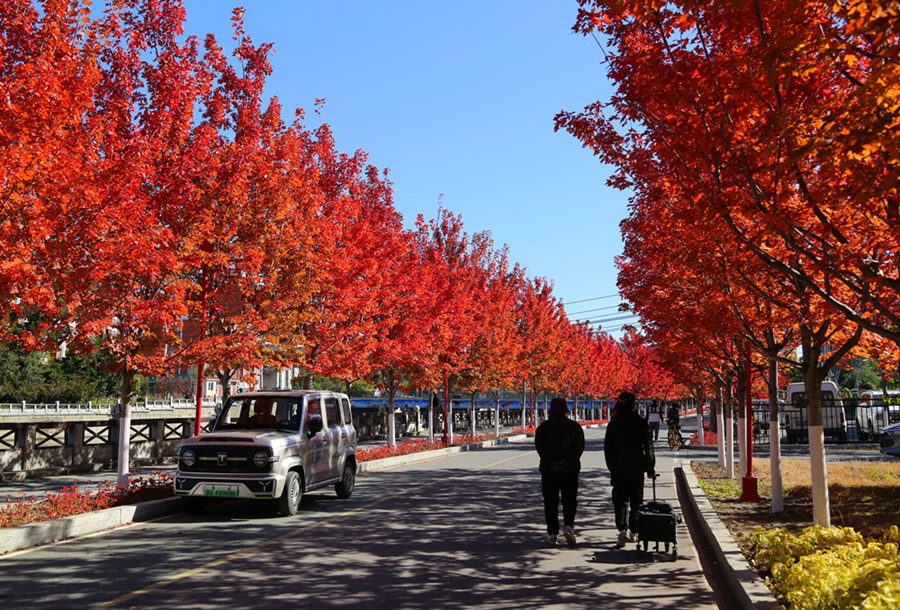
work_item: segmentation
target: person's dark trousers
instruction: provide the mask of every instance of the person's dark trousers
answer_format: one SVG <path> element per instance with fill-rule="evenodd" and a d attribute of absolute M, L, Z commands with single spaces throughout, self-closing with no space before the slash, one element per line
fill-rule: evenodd
<path fill-rule="evenodd" d="M 660 422 L 656 421 L 649 422 L 649 427 L 654 441 L 658 439 L 659 432 L 660 426 Z"/>
<path fill-rule="evenodd" d="M 562 501 L 564 526 L 573 526 L 577 507 L 578 472 L 561 475 L 555 475 L 543 474 L 541 479 L 545 513 L 548 534 L 559 534 L 558 512 L 560 501 Z"/>
<path fill-rule="evenodd" d="M 637 529 L 637 512 L 643 501 L 644 478 L 642 473 L 639 477 L 612 477 L 612 498 L 614 507 L 616 528 L 620 531 L 628 529 L 635 533 Z"/>

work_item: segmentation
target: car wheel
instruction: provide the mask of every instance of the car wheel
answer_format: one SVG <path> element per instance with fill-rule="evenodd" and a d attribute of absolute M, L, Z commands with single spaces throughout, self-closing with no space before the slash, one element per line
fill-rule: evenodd
<path fill-rule="evenodd" d="M 299 475 L 296 471 L 290 471 L 287 475 L 282 495 L 277 499 L 277 506 L 278 510 L 282 515 L 289 516 L 294 515 L 298 512 L 302 498 L 303 492 L 302 482 Z"/>
<path fill-rule="evenodd" d="M 196 513 L 202 512 L 207 504 L 207 499 L 204 497 L 187 496 L 189 497 L 182 497 L 182 505 L 187 512 Z"/>
<path fill-rule="evenodd" d="M 351 462 L 346 462 L 342 475 L 341 481 L 335 484 L 335 490 L 338 497 L 343 499 L 351 497 L 355 484 L 355 471 Z"/>

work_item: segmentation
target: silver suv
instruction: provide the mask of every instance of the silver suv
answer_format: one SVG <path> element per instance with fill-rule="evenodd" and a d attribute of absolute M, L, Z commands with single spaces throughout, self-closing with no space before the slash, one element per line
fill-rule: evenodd
<path fill-rule="evenodd" d="M 229 398 L 210 424 L 208 433 L 186 439 L 181 443 L 174 483 L 174 495 L 181 496 L 189 509 L 200 510 L 208 498 L 245 498 L 274 500 L 281 514 L 292 515 L 297 512 L 304 492 L 333 485 L 338 496 L 345 499 L 351 495 L 355 484 L 357 436 L 351 418 L 350 401 L 346 395 L 327 391 L 304 390 L 300 391 L 272 391 L 237 394 Z"/>

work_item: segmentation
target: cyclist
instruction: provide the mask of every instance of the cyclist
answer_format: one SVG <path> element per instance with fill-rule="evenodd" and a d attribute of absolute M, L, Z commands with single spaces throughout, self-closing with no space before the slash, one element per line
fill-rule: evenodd
<path fill-rule="evenodd" d="M 676 403 L 671 403 L 666 412 L 666 422 L 669 429 L 668 438 L 670 448 L 681 448 L 683 441 L 680 430 L 680 416 L 678 407 Z"/>

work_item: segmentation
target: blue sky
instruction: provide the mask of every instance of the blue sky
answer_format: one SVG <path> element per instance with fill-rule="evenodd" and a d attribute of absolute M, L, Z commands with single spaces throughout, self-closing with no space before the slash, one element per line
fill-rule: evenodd
<path fill-rule="evenodd" d="M 570 31 L 578 10 L 575 0 L 507 0 L 436 2 L 425 0 L 344 1 L 280 0 L 185 0 L 187 15 L 186 34 L 202 37 L 212 31 L 226 48 L 231 43 L 230 16 L 234 6 L 245 7 L 245 30 L 255 43 L 273 42 L 272 71 L 266 95 L 278 95 L 289 121 L 296 107 L 306 108 L 308 119 L 329 122 L 341 151 L 366 150 L 373 165 L 390 168 L 395 190 L 395 206 L 410 227 L 418 214 L 434 218 L 442 194 L 444 207 L 462 216 L 467 233 L 490 230 L 497 246 L 508 244 L 511 259 L 526 267 L 529 275 L 551 278 L 556 296 L 566 303 L 617 294 L 614 260 L 622 248 L 618 225 L 626 213 L 627 196 L 604 185 L 610 171 L 568 134 L 553 132 L 553 116 L 560 110 L 575 110 L 611 94 L 597 43 Z M 576 313 L 619 304 L 616 296 L 566 306 L 571 318 L 615 316 L 615 309 Z M 312 111 L 316 97 L 327 100 L 318 118 Z M 604 324 L 616 337 L 620 320 Z"/>

